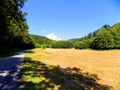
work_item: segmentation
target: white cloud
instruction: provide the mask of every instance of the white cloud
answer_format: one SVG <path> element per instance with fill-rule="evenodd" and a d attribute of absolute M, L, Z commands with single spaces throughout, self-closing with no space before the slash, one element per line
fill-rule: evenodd
<path fill-rule="evenodd" d="M 53 40 L 61 40 L 60 37 L 59 39 L 55 33 L 51 33 L 46 36 L 46 37 Z"/>

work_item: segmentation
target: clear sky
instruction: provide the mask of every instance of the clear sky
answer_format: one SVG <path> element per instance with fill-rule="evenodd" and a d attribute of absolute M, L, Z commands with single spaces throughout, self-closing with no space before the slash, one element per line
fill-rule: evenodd
<path fill-rule="evenodd" d="M 43 36 L 46 36 L 53 39 L 62 39 L 64 40 L 74 38 L 79 38 L 88 34 L 89 33 L 94 31 L 100 28 L 104 25 L 107 24 L 112 26 L 113 25 L 118 22 L 120 22 L 120 0 L 27 0 L 24 7 L 23 6 L 23 11 L 27 12 L 28 14 L 26 17 L 28 25 L 29 25 L 29 33 Z"/>

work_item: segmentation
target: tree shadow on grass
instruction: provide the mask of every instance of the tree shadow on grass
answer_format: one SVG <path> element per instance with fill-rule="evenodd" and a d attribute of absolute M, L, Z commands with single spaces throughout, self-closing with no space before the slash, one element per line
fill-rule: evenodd
<path fill-rule="evenodd" d="M 100 85 L 102 84 L 97 83 L 97 80 L 99 80 L 98 76 L 95 74 L 83 73 L 80 69 L 75 67 L 73 68 L 62 68 L 59 66 L 54 66 L 45 64 L 39 61 L 31 60 L 31 59 L 26 57 L 24 63 L 24 67 L 22 72 L 24 77 L 22 81 L 23 81 L 24 87 L 20 89 L 25 90 L 109 90 L 113 87 L 105 85 Z M 31 77 L 31 79 L 29 80 L 26 79 L 29 77 Z"/>

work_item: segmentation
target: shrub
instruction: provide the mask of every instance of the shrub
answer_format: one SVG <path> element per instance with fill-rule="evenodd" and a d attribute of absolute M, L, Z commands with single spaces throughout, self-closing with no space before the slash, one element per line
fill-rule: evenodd
<path fill-rule="evenodd" d="M 85 40 L 83 41 L 79 41 L 74 44 L 74 47 L 77 49 L 84 49 L 89 48 L 89 43 Z"/>
<path fill-rule="evenodd" d="M 108 37 L 96 37 L 93 42 L 91 46 L 92 49 L 99 49 L 103 50 L 110 49 L 114 48 L 114 43 L 112 39 Z"/>
<path fill-rule="evenodd" d="M 51 45 L 52 48 L 73 48 L 73 42 L 69 40 L 63 40 L 65 41 L 61 40 L 59 41 L 53 41 Z"/>
<path fill-rule="evenodd" d="M 47 48 L 46 44 L 42 44 L 41 47 L 43 49 Z"/>

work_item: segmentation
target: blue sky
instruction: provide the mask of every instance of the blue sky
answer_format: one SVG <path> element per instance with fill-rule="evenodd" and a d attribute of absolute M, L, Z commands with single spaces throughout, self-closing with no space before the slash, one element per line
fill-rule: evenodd
<path fill-rule="evenodd" d="M 107 24 L 112 26 L 113 25 L 118 22 L 120 22 L 120 0 L 28 0 L 25 4 L 23 11 L 27 12 L 28 14 L 26 17 L 28 25 L 29 25 L 29 33 L 44 36 L 46 36 L 52 39 L 62 39 L 64 40 L 74 38 L 79 38 L 86 35 L 90 32 L 92 32 L 98 29 L 104 25 Z"/>

